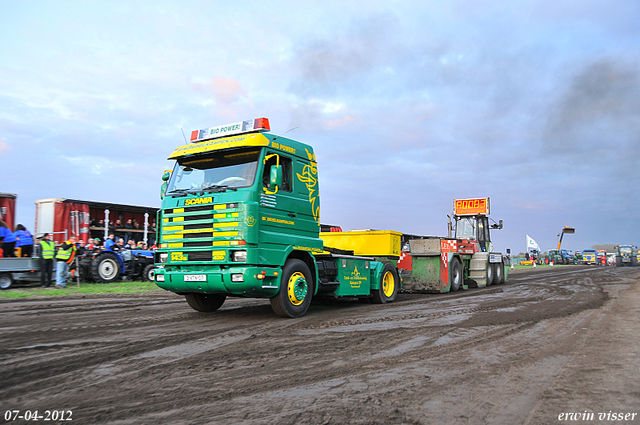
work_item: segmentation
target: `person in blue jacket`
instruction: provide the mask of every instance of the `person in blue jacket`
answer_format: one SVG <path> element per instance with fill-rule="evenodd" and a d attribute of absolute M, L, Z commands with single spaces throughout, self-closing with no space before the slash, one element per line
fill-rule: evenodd
<path fill-rule="evenodd" d="M 2 220 L 0 220 L 0 242 L 2 242 L 3 257 L 7 258 L 10 257 L 16 257 L 14 252 L 16 240 L 14 233 L 9 229 L 6 223 Z"/>
<path fill-rule="evenodd" d="M 21 247 L 21 253 L 22 257 L 30 257 L 33 252 L 33 237 L 29 231 L 21 224 L 16 225 L 16 231 L 14 234 L 17 240 L 15 247 Z"/>
<path fill-rule="evenodd" d="M 113 246 L 116 244 L 114 238 L 115 240 L 115 235 L 113 234 L 109 234 L 108 238 L 105 242 L 104 246 L 105 250 L 108 250 L 113 251 Z"/>

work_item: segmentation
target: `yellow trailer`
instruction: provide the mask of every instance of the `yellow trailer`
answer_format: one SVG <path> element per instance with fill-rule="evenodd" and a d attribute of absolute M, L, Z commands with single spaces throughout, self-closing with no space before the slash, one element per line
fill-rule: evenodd
<path fill-rule="evenodd" d="M 347 251 L 353 251 L 354 255 L 376 257 L 400 257 L 401 253 L 401 243 L 402 233 L 394 231 L 385 230 L 381 231 L 373 230 L 353 230 L 355 231 L 337 232 L 320 232 L 320 237 L 323 241 L 325 247 L 335 248 Z"/>

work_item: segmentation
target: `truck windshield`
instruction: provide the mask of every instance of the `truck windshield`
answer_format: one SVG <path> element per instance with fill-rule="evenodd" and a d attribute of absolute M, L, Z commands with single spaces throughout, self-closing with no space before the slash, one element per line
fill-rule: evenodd
<path fill-rule="evenodd" d="M 620 253 L 623 254 L 631 255 L 632 253 L 632 251 L 631 247 L 626 247 L 622 246 L 624 247 L 620 247 Z"/>
<path fill-rule="evenodd" d="M 260 149 L 251 148 L 239 149 L 222 151 L 194 157 L 192 156 L 178 159 L 167 188 L 167 195 L 178 192 L 219 191 L 251 186 L 255 178 L 260 153 Z"/>
<path fill-rule="evenodd" d="M 476 233 L 475 218 L 467 218 L 463 217 L 457 219 L 456 226 L 455 235 L 457 239 L 476 239 Z"/>

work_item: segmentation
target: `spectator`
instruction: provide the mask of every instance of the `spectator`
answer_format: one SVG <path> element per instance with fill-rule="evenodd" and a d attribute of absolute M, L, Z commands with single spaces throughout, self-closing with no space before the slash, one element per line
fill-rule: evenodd
<path fill-rule="evenodd" d="M 86 250 L 93 250 L 95 246 L 94 245 L 94 239 L 89 237 L 88 242 L 85 247 Z"/>
<path fill-rule="evenodd" d="M 97 227 L 98 225 L 97 221 L 96 221 L 95 217 L 91 217 L 90 220 L 90 226 L 93 227 Z"/>
<path fill-rule="evenodd" d="M 104 219 L 100 219 L 98 223 L 98 227 L 104 228 L 105 226 L 105 224 Z"/>
<path fill-rule="evenodd" d="M 76 250 L 75 244 L 76 240 L 76 236 L 72 236 L 60 246 L 56 255 L 56 288 L 66 288 L 66 282 L 68 266 L 74 259 Z"/>
<path fill-rule="evenodd" d="M 156 237 L 156 233 L 157 231 L 155 222 L 151 222 L 153 223 L 148 227 L 148 239 L 149 245 L 155 245 Z"/>
<path fill-rule="evenodd" d="M 113 251 L 113 246 L 116 245 L 115 239 L 115 235 L 113 234 L 109 234 L 108 239 L 105 241 L 104 246 L 105 250 L 108 250 Z"/>
<path fill-rule="evenodd" d="M 0 242 L 2 242 L 3 257 L 7 258 L 10 257 L 15 257 L 14 249 L 15 251 L 16 238 L 13 232 L 11 231 L 3 220 L 0 220 Z"/>
<path fill-rule="evenodd" d="M 130 239 L 127 244 L 127 248 L 130 249 L 136 249 L 136 245 L 135 240 L 131 239 Z"/>
<path fill-rule="evenodd" d="M 93 243 L 94 247 L 93 249 L 100 249 L 101 245 L 101 239 L 97 238 L 95 238 Z"/>
<path fill-rule="evenodd" d="M 118 229 L 123 227 L 123 226 L 120 219 L 117 219 L 114 225 L 115 228 Z"/>
<path fill-rule="evenodd" d="M 52 283 L 53 260 L 55 252 L 55 244 L 51 241 L 48 233 L 45 233 L 42 239 L 39 244 L 40 248 L 40 254 L 41 274 L 40 278 L 42 287 L 50 287 Z"/>
<path fill-rule="evenodd" d="M 124 240 L 123 238 L 119 238 L 116 244 L 117 246 L 117 248 L 115 246 L 112 248 L 116 248 L 118 250 L 126 249 L 125 248 Z"/>
<path fill-rule="evenodd" d="M 78 243 L 76 245 L 76 255 L 80 256 L 85 254 L 86 250 L 86 248 L 84 240 L 80 239 Z"/>
<path fill-rule="evenodd" d="M 133 222 L 134 229 L 140 229 L 140 226 L 136 219 L 134 217 Z"/>
<path fill-rule="evenodd" d="M 16 227 L 15 237 L 17 238 L 16 247 L 21 248 L 21 257 L 30 257 L 33 252 L 33 237 L 30 233 L 22 224 L 18 224 Z"/>
<path fill-rule="evenodd" d="M 125 229 L 132 229 L 134 228 L 131 219 L 128 219 L 124 226 Z M 125 242 L 128 242 L 131 238 L 132 240 L 132 232 L 127 232 L 125 235 Z"/>

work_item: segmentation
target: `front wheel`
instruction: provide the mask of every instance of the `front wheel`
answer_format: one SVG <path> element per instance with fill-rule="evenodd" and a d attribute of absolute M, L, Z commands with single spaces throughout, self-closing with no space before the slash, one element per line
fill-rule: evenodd
<path fill-rule="evenodd" d="M 153 264 L 148 264 L 144 269 L 142 276 L 142 280 L 145 281 L 154 281 L 154 272 L 156 268 L 157 267 Z"/>
<path fill-rule="evenodd" d="M 116 281 L 121 276 L 120 263 L 116 253 L 106 252 L 93 259 L 92 266 L 92 273 L 93 277 L 97 282 L 108 283 Z"/>
<path fill-rule="evenodd" d="M 487 261 L 486 276 L 486 286 L 489 286 L 494 283 L 494 269 L 492 264 L 488 262 Z"/>
<path fill-rule="evenodd" d="M 390 263 L 385 263 L 382 273 L 380 283 L 378 290 L 374 290 L 372 299 L 374 304 L 381 304 L 395 301 L 399 287 L 399 278 L 395 267 Z"/>
<path fill-rule="evenodd" d="M 491 266 L 494 268 L 494 274 L 495 278 L 494 283 L 496 284 L 500 284 L 504 283 L 504 266 L 502 262 L 500 263 L 495 263 Z"/>
<path fill-rule="evenodd" d="M 218 310 L 222 306 L 226 299 L 226 295 L 220 294 L 210 294 L 190 293 L 185 295 L 186 300 L 190 307 L 197 311 L 202 312 L 212 312 Z"/>
<path fill-rule="evenodd" d="M 306 263 L 297 259 L 290 259 L 285 264 L 278 294 L 270 299 L 271 305 L 273 310 L 278 316 L 288 318 L 295 318 L 303 316 L 309 308 L 313 294 L 313 284 L 310 271 Z"/>

